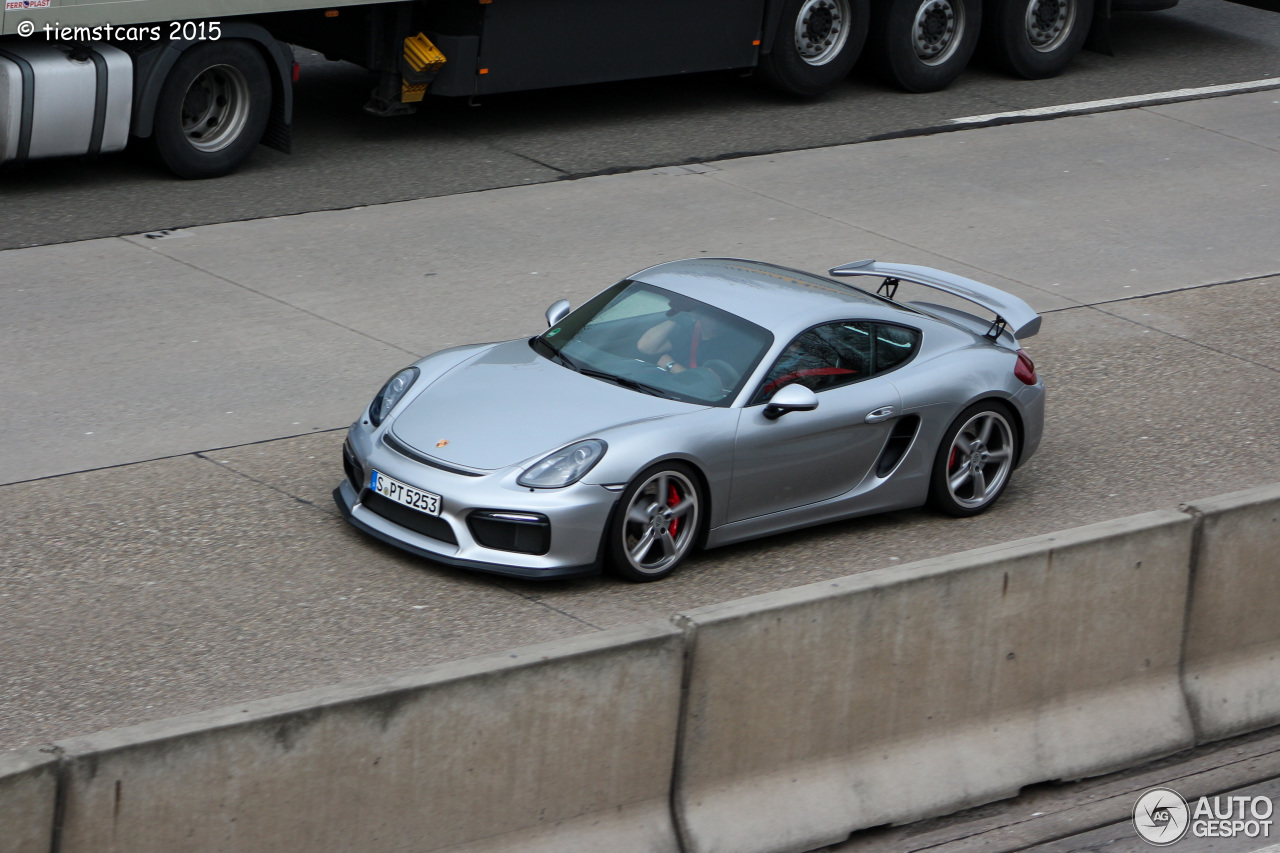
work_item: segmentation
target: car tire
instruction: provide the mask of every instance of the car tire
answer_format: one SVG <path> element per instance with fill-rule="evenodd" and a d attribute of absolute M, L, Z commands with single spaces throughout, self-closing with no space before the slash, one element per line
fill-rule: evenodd
<path fill-rule="evenodd" d="M 846 77 L 859 57 L 867 36 L 870 16 L 870 0 L 784 0 L 779 26 L 771 52 L 761 57 L 760 68 L 765 79 L 776 88 L 793 95 L 812 97 L 826 92 Z"/>
<path fill-rule="evenodd" d="M 690 466 L 677 462 L 665 462 L 649 467 L 636 476 L 622 493 L 610 531 L 607 551 L 613 571 L 625 579 L 636 582 L 648 582 L 662 579 L 671 574 L 696 545 L 703 519 L 705 502 L 698 477 Z"/>
<path fill-rule="evenodd" d="M 1004 0 L 987 18 L 983 35 L 987 52 L 1002 68 L 1015 75 L 1028 79 L 1041 79 L 1058 75 L 1069 65 L 1082 48 L 1092 22 L 1094 0 Z"/>
<path fill-rule="evenodd" d="M 871 65 L 881 77 L 907 91 L 918 93 L 937 91 L 948 87 L 965 69 L 978 43 L 982 12 L 982 0 L 884 0 L 873 7 L 868 54 Z"/>
<path fill-rule="evenodd" d="M 970 517 L 988 510 L 1004 491 L 1017 460 L 1019 438 L 1015 419 L 1006 405 L 998 401 L 988 400 L 969 406 L 954 420 L 944 435 L 933 464 L 930 488 L 930 503 L 941 512 L 958 517 Z"/>
<path fill-rule="evenodd" d="M 161 89 L 156 105 L 152 138 L 155 151 L 160 161 L 178 176 L 191 179 L 218 177 L 230 173 L 245 160 L 263 136 L 269 117 L 271 102 L 271 82 L 266 61 L 255 47 L 243 40 L 198 43 L 181 54 L 169 73 Z"/>

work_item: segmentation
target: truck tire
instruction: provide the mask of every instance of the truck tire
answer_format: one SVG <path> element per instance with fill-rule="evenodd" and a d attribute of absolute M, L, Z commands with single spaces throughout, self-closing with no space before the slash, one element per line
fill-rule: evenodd
<path fill-rule="evenodd" d="M 982 15 L 982 0 L 882 0 L 873 7 L 869 51 L 872 64 L 880 75 L 892 83 L 910 92 L 929 92 L 944 89 L 956 79 L 967 65 L 977 45 Z"/>
<path fill-rule="evenodd" d="M 761 57 L 760 66 L 764 76 L 773 86 L 787 93 L 807 97 L 819 95 L 836 85 L 849 74 L 860 54 L 868 33 L 870 0 L 787 0 L 783 3 L 778 30 L 771 52 Z"/>
<path fill-rule="evenodd" d="M 200 42 L 179 56 L 162 87 L 156 105 L 152 143 L 161 162 L 180 177 L 194 179 L 217 177 L 230 173 L 245 160 L 262 137 L 269 117 L 271 101 L 271 81 L 265 60 L 256 48 L 242 40 Z"/>
<path fill-rule="evenodd" d="M 1094 0 L 1003 0 L 989 11 L 984 38 L 995 61 L 1010 73 L 1028 79 L 1038 79 L 1056 76 L 1066 68 L 1082 48 L 1092 21 Z"/>

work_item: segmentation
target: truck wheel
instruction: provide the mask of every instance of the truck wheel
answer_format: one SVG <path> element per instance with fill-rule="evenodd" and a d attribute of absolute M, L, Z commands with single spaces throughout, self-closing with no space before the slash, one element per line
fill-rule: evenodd
<path fill-rule="evenodd" d="M 782 7 L 779 27 L 771 52 L 761 58 L 760 67 L 766 79 L 775 87 L 791 94 L 812 97 L 827 91 L 846 77 L 852 69 L 861 51 L 868 32 L 870 0 L 786 0 Z"/>
<path fill-rule="evenodd" d="M 989 16 L 984 36 L 994 54 L 994 59 L 1009 72 L 1027 79 L 1037 79 L 1055 76 L 1062 72 L 1081 49 L 1089 30 L 1093 13 L 1094 0 L 1004 0 Z"/>
<path fill-rule="evenodd" d="M 874 7 L 871 40 L 873 62 L 880 75 L 909 92 L 928 92 L 944 89 L 956 79 L 969 62 L 977 43 L 982 12 L 981 0 L 883 0 Z"/>
<path fill-rule="evenodd" d="M 154 121 L 153 142 L 160 160 L 177 175 L 186 178 L 210 178 L 228 174 L 244 161 L 263 135 L 269 116 L 271 97 L 271 84 L 267 65 L 260 53 L 246 41 L 202 42 L 185 51 L 177 60 L 164 83 L 157 101 Z"/>

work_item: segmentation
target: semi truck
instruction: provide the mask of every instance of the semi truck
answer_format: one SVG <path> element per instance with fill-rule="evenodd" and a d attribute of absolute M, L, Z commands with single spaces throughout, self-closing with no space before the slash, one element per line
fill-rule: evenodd
<path fill-rule="evenodd" d="M 97 156 L 138 142 L 150 144 L 163 164 L 183 178 L 211 178 L 232 172 L 259 143 L 287 152 L 291 147 L 292 90 L 298 71 L 293 45 L 361 66 L 377 75 L 365 110 L 385 117 L 410 113 L 427 97 L 469 98 L 505 92 L 732 69 L 754 69 L 772 86 L 798 97 L 815 98 L 839 83 L 860 59 L 909 93 L 940 90 L 956 79 L 979 47 L 1010 73 L 1029 79 L 1060 74 L 1085 45 L 1108 52 L 1111 14 L 1123 10 L 1153 11 L 1172 7 L 1178 0 L 404 0 L 337 0 L 317 6 L 316 0 L 0 0 L 0 163 L 59 156 Z M 1280 0 L 1233 0 L 1279 12 Z"/>

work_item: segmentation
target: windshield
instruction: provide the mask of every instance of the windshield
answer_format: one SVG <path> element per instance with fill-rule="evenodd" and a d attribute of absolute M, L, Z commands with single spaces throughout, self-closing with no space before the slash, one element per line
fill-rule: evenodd
<path fill-rule="evenodd" d="M 638 282 L 624 280 L 596 296 L 532 342 L 538 352 L 579 372 L 642 392 L 698 404 L 729 406 L 774 339 L 770 332 L 741 318 L 697 300 Z"/>

